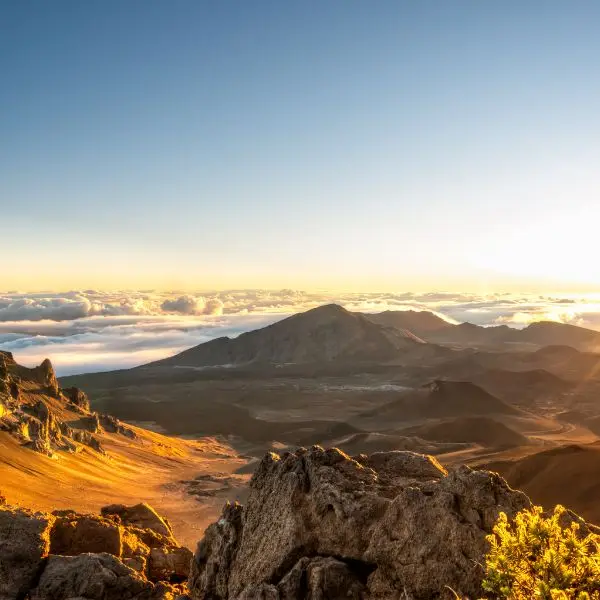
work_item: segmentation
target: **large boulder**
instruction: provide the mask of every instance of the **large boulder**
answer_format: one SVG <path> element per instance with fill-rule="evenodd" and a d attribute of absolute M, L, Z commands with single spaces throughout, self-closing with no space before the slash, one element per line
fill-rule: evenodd
<path fill-rule="evenodd" d="M 51 543 L 50 548 L 51 554 L 65 555 L 72 556 L 85 553 L 108 553 L 121 558 L 123 544 L 122 540 L 123 534 L 123 528 L 113 521 L 94 515 L 83 515 L 70 511 L 57 511 L 54 513 L 57 518 L 52 528 L 50 536 Z"/>
<path fill-rule="evenodd" d="M 164 584 L 156 585 L 146 580 L 138 573 L 125 565 L 111 554 L 82 554 L 78 556 L 50 556 L 48 563 L 42 574 L 37 588 L 32 591 L 30 596 L 32 600 L 173 600 L 178 591 Z"/>
<path fill-rule="evenodd" d="M 220 520 L 209 527 L 196 552 L 190 579 L 191 596 L 197 600 L 249 600 L 261 598 L 306 600 L 320 598 L 364 598 L 381 600 L 401 597 L 402 593 L 416 600 L 451 597 L 447 585 L 463 596 L 478 597 L 483 572 L 480 566 L 487 548 L 486 538 L 501 511 L 511 516 L 531 504 L 525 495 L 509 488 L 505 481 L 493 473 L 461 467 L 448 472 L 431 457 L 407 452 L 389 452 L 351 458 L 336 449 L 313 447 L 282 455 L 270 454 L 263 459 L 250 484 L 250 492 L 246 507 L 227 505 Z"/>
<path fill-rule="evenodd" d="M 114 516 L 119 517 L 122 522 L 127 525 L 131 525 L 143 529 L 149 529 L 163 536 L 173 538 L 173 533 L 171 528 L 166 519 L 162 518 L 151 506 L 145 503 L 142 503 L 129 507 L 119 504 L 110 505 L 102 508 L 100 513 L 104 516 Z"/>
<path fill-rule="evenodd" d="M 148 563 L 148 579 L 155 581 L 169 581 L 175 583 L 186 582 L 189 576 L 193 553 L 188 549 L 184 547 L 177 547 L 173 548 L 151 548 Z"/>
<path fill-rule="evenodd" d="M 47 514 L 33 512 L 9 506 L 3 503 L 0 507 L 0 600 L 13 600 L 24 597 L 26 593 L 32 586 L 38 577 L 43 567 L 50 548 L 50 538 L 49 533 L 55 518 Z"/>

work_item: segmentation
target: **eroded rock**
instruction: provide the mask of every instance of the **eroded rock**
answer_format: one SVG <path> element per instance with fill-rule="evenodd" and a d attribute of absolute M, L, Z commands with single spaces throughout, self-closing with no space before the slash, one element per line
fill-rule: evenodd
<path fill-rule="evenodd" d="M 83 391 L 76 387 L 71 387 L 69 388 L 64 388 L 61 390 L 64 396 L 66 397 L 69 404 L 84 412 L 89 412 L 90 408 L 90 404 L 89 399 Z"/>
<path fill-rule="evenodd" d="M 102 516 L 117 516 L 125 524 L 130 525 L 144 529 L 148 529 L 168 538 L 173 538 L 173 532 L 167 520 L 159 515 L 151 506 L 145 503 L 141 503 L 134 506 L 128 507 L 124 505 L 117 504 L 106 506 L 101 509 Z"/>
<path fill-rule="evenodd" d="M 166 585 L 156 585 L 144 579 L 139 573 L 125 565 L 111 554 L 84 554 L 77 556 L 50 556 L 36 589 L 31 592 L 31 600 L 73 600 L 77 599 L 102 600 L 172 600 L 179 591 Z"/>
<path fill-rule="evenodd" d="M 444 598 L 449 585 L 461 596 L 478 597 L 482 576 L 481 563 L 487 547 L 485 537 L 491 530 L 501 510 L 511 516 L 531 504 L 525 495 L 512 489 L 497 475 L 464 467 L 446 471 L 433 458 L 409 452 L 386 452 L 352 459 L 336 449 L 326 450 L 315 447 L 281 455 L 269 454 L 262 460 L 250 484 L 250 493 L 245 507 L 228 505 L 218 522 L 209 527 L 196 552 L 190 579 L 191 596 L 197 600 L 272 599 L 360 598 L 381 600 L 400 597 L 403 592 L 416 599 Z"/>
<path fill-rule="evenodd" d="M 0 507 L 0 600 L 14 600 L 18 598 L 23 598 L 25 593 L 33 586 L 43 568 L 50 546 L 50 538 L 49 533 L 55 518 L 47 514 L 34 512 L 9 506 L 3 503 Z"/>

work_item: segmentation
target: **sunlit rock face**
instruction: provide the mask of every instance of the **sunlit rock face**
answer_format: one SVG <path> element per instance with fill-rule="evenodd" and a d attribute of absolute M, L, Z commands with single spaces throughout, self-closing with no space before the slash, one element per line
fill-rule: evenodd
<path fill-rule="evenodd" d="M 196 552 L 190 579 L 190 593 L 195 600 L 231 600 L 339 598 L 385 599 L 407 597 L 419 599 L 442 598 L 450 585 L 460 596 L 479 597 L 482 574 L 480 566 L 486 550 L 485 536 L 491 531 L 501 510 L 511 516 L 531 504 L 523 493 L 510 489 L 504 480 L 495 474 L 463 467 L 447 471 L 431 457 L 410 452 L 388 452 L 350 458 L 338 450 L 314 447 L 282 455 L 269 454 L 263 459 L 252 480 L 246 506 L 227 505 L 219 521 L 209 527 Z"/>
<path fill-rule="evenodd" d="M 102 434 L 107 432 L 125 436 L 131 439 L 136 437 L 136 433 L 113 416 L 91 412 L 89 400 L 86 394 L 77 388 L 60 389 L 51 362 L 46 359 L 37 367 L 30 369 L 17 364 L 10 353 L 0 352 L 0 429 L 8 432 L 30 449 L 41 454 L 51 457 L 61 452 L 78 452 L 84 447 L 101 454 L 105 453 L 102 443 Z"/>

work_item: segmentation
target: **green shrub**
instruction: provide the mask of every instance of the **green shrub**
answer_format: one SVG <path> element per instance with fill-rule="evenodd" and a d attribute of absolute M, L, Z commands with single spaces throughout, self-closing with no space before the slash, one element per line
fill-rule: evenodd
<path fill-rule="evenodd" d="M 591 533 L 586 536 L 582 535 L 579 525 L 569 520 L 564 507 L 557 505 L 551 517 L 545 517 L 541 507 L 523 511 L 517 515 L 513 522 L 509 522 L 505 514 L 501 514 L 492 534 L 487 537 L 491 547 L 486 557 L 484 588 L 490 598 L 517 600 L 600 600 L 600 535 Z"/>

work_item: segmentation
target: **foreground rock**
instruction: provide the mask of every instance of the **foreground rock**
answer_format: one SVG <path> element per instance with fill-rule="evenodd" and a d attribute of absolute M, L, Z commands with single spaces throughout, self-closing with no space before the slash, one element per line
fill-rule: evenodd
<path fill-rule="evenodd" d="M 70 511 L 56 511 L 52 514 L 35 513 L 0 503 L 0 600 L 64 600 L 76 598 L 80 600 L 172 600 L 185 592 L 184 584 L 189 575 L 192 553 L 186 548 L 179 546 L 172 535 L 166 536 L 140 522 L 136 525 L 128 525 L 117 516 L 84 515 Z M 142 504 L 135 507 L 122 507 L 125 512 L 136 514 L 143 508 L 144 513 L 152 515 L 165 526 L 165 521 L 148 505 Z"/>
<path fill-rule="evenodd" d="M 263 459 L 250 484 L 251 490 L 246 506 L 227 505 L 219 521 L 208 528 L 194 558 L 190 580 L 190 593 L 195 600 L 303 600 L 355 598 L 386 600 L 400 598 L 428 599 L 453 597 L 446 586 L 452 587 L 461 597 L 478 598 L 483 573 L 480 566 L 487 548 L 485 537 L 492 529 L 501 510 L 511 516 L 531 504 L 525 495 L 509 488 L 505 481 L 495 474 L 463 467 L 446 472 L 433 458 L 409 452 L 390 452 L 350 458 L 336 449 L 326 450 L 314 447 L 282 455 L 269 454 Z"/>

